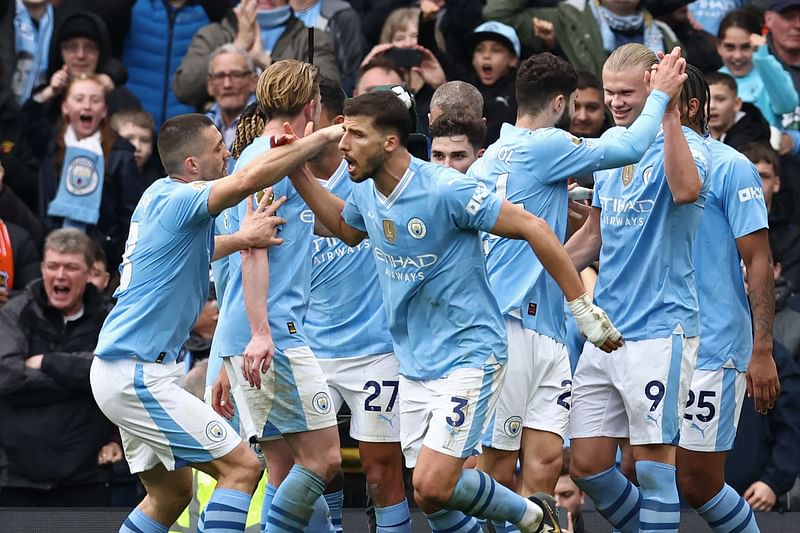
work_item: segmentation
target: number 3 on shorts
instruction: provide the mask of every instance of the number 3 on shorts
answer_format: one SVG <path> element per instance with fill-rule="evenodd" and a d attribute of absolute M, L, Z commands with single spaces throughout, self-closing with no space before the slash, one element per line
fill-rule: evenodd
<path fill-rule="evenodd" d="M 468 400 L 464 398 L 452 396 L 450 401 L 454 403 L 453 410 L 453 416 L 449 416 L 445 419 L 449 425 L 453 427 L 460 427 L 464 423 L 466 416 L 464 409 L 468 404 Z"/>

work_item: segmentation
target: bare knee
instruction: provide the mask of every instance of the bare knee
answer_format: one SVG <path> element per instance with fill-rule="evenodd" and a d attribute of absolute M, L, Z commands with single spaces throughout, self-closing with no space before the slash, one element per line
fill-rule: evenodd
<path fill-rule="evenodd" d="M 724 482 L 722 476 L 718 476 L 708 472 L 699 471 L 689 468 L 677 469 L 677 479 L 680 492 L 682 496 L 690 506 L 696 509 L 701 507 L 709 501 L 722 489 Z"/>
<path fill-rule="evenodd" d="M 222 487 L 232 488 L 244 492 L 253 493 L 262 475 L 262 467 L 260 462 L 256 456 L 249 447 L 245 446 L 235 449 L 223 464 L 219 467 L 219 474 L 218 485 Z"/>
<path fill-rule="evenodd" d="M 454 487 L 449 487 L 442 483 L 427 476 L 421 477 L 419 480 L 415 475 L 414 482 L 414 497 L 416 502 L 423 510 L 432 508 L 437 509 L 445 507 L 452 497 Z"/>

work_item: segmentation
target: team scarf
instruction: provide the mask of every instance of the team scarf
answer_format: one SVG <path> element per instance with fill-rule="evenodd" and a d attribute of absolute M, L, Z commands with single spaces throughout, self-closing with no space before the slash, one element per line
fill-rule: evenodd
<path fill-rule="evenodd" d="M 0 219 L 0 287 L 4 287 L 10 290 L 13 288 L 14 280 L 14 265 L 12 245 L 7 227 L 4 222 Z"/>
<path fill-rule="evenodd" d="M 99 219 L 104 179 L 104 155 L 102 150 L 101 135 L 99 131 L 88 137 L 78 140 L 72 126 L 68 126 L 64 139 L 66 149 L 56 197 L 48 206 L 47 215 L 64 218 L 63 226 L 85 229 L 87 225 L 95 225 Z"/>
<path fill-rule="evenodd" d="M 616 48 L 616 40 L 614 32 L 632 32 L 644 27 L 643 44 L 655 53 L 664 52 L 663 34 L 660 29 L 654 22 L 650 16 L 645 16 L 644 12 L 640 11 L 632 15 L 623 16 L 617 15 L 595 2 L 590 2 L 593 13 L 598 23 L 602 38 L 604 49 L 609 53 Z"/>
<path fill-rule="evenodd" d="M 48 65 L 48 54 L 53 28 L 53 7 L 49 4 L 38 24 L 38 28 L 30 16 L 22 0 L 16 0 L 16 9 L 14 19 L 16 62 L 16 70 L 15 77 L 18 81 L 12 84 L 12 89 L 20 105 L 29 99 L 34 87 L 46 81 L 46 77 Z"/>

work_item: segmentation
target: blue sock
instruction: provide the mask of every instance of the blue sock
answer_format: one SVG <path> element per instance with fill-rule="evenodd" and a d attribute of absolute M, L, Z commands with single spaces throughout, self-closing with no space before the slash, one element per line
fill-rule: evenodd
<path fill-rule="evenodd" d="M 267 523 L 268 513 L 274 497 L 278 489 L 278 488 L 271 484 L 267 483 L 265 488 L 265 492 L 262 504 L 261 523 L 261 529 L 262 533 L 266 533 L 268 531 L 268 527 Z"/>
<path fill-rule="evenodd" d="M 342 489 L 335 492 L 324 494 L 324 498 L 327 502 L 334 533 L 342 533 L 342 516 L 343 500 L 344 498 Z"/>
<path fill-rule="evenodd" d="M 386 507 L 381 507 L 375 506 L 376 526 L 376 533 L 411 533 L 411 523 L 409 507 L 406 498 L 400 502 Z"/>
<path fill-rule="evenodd" d="M 325 498 L 319 497 L 314 503 L 313 508 L 313 512 L 309 521 L 308 525 L 305 530 L 306 533 L 331 533 L 332 527 L 328 505 Z"/>
<path fill-rule="evenodd" d="M 463 470 L 447 506 L 451 509 L 456 509 L 476 517 L 499 521 L 508 521 L 517 525 L 524 517 L 528 508 L 527 500 L 495 481 L 492 477 L 485 473 L 477 470 Z"/>
<path fill-rule="evenodd" d="M 251 495 L 237 490 L 222 488 L 217 488 L 213 492 L 204 512 L 204 533 L 228 533 L 243 532 L 245 528 Z"/>
<path fill-rule="evenodd" d="M 591 498 L 599 513 L 615 528 L 625 533 L 639 532 L 639 520 L 640 496 L 639 489 L 634 485 L 614 466 L 602 472 L 573 480 Z"/>
<path fill-rule="evenodd" d="M 651 461 L 636 461 L 636 472 L 639 483 L 642 500 L 639 516 L 641 532 L 656 531 L 662 533 L 673 531 L 677 533 L 680 522 L 680 504 L 676 481 L 676 468 L 672 465 Z"/>
<path fill-rule="evenodd" d="M 269 510 L 267 521 L 270 533 L 292 533 L 306 528 L 313 513 L 316 501 L 322 495 L 327 483 L 315 473 L 299 465 L 295 464 L 276 492 Z"/>
<path fill-rule="evenodd" d="M 425 514 L 432 533 L 481 533 L 482 529 L 475 518 L 458 511 L 445 510 L 443 509 L 431 514 Z"/>
<path fill-rule="evenodd" d="M 752 510 L 747 502 L 729 485 L 725 484 L 719 493 L 697 510 L 698 514 L 706 521 L 714 533 L 728 533 L 734 531 L 744 533 L 756 533 L 760 531 L 756 523 Z"/>
<path fill-rule="evenodd" d="M 168 527 L 151 518 L 143 513 L 139 507 L 136 507 L 129 515 L 119 529 L 119 533 L 168 533 Z"/>

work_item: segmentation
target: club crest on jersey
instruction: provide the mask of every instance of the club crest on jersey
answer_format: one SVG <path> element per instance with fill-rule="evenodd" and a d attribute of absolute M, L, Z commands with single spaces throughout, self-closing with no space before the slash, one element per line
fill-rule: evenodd
<path fill-rule="evenodd" d="M 504 426 L 504 431 L 508 437 L 515 437 L 519 434 L 522 427 L 522 421 L 521 417 L 517 416 L 512 416 L 505 421 Z"/>
<path fill-rule="evenodd" d="M 389 244 L 395 244 L 397 236 L 395 223 L 391 220 L 387 219 L 383 219 L 383 227 L 385 239 Z"/>
<path fill-rule="evenodd" d="M 645 185 L 649 185 L 652 179 L 653 170 L 653 166 L 649 166 L 651 167 L 646 168 L 644 172 L 643 173 L 643 180 Z"/>
<path fill-rule="evenodd" d="M 211 421 L 206 427 L 206 435 L 208 439 L 214 442 L 221 442 L 226 438 L 227 432 L 223 425 L 216 421 Z"/>
<path fill-rule="evenodd" d="M 413 218 L 409 220 L 407 225 L 407 229 L 409 233 L 413 238 L 417 239 L 421 239 L 425 237 L 427 233 L 427 229 L 423 221 L 419 218 Z"/>
<path fill-rule="evenodd" d="M 319 392 L 312 398 L 312 403 L 314 410 L 320 414 L 326 414 L 330 411 L 331 405 L 330 396 L 325 392 Z"/>
<path fill-rule="evenodd" d="M 622 175 L 622 182 L 624 186 L 628 186 L 631 182 L 634 174 L 634 164 L 629 164 L 631 165 L 627 165 L 623 168 Z"/>

